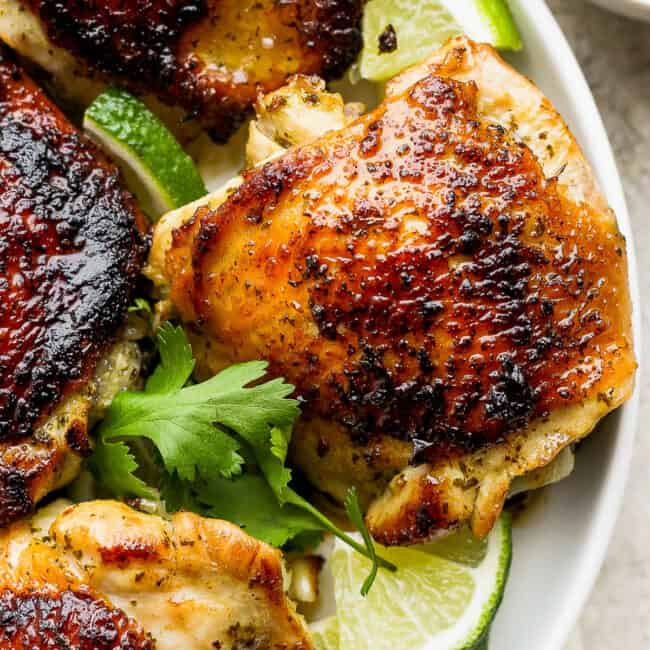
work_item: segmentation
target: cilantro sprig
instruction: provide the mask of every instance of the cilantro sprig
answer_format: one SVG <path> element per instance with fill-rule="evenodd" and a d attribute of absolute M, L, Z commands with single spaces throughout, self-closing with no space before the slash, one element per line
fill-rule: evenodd
<path fill-rule="evenodd" d="M 154 483 L 168 510 L 191 510 L 206 516 L 226 519 L 243 527 L 252 535 L 278 547 L 290 542 L 311 539 L 321 531 L 329 531 L 373 561 L 373 569 L 361 592 L 366 595 L 379 566 L 395 571 L 394 566 L 377 556 L 370 535 L 365 527 L 355 489 L 347 496 L 346 507 L 350 519 L 361 532 L 364 544 L 358 542 L 339 528 L 291 487 L 292 473 L 285 465 L 293 423 L 299 413 L 298 402 L 290 397 L 294 387 L 280 379 L 262 382 L 268 364 L 258 361 L 232 365 L 203 383 L 189 384 L 195 363 L 184 329 L 165 323 L 157 334 L 160 362 L 140 392 L 124 391 L 114 399 L 98 429 L 96 447 L 89 464 L 102 488 L 115 496 L 153 498 L 158 494 L 150 483 Z M 160 468 L 153 480 L 143 480 L 143 466 Z"/>
<path fill-rule="evenodd" d="M 372 564 L 371 572 L 367 577 L 361 587 L 361 595 L 365 597 L 369 591 L 377 575 L 379 566 L 379 559 L 376 552 L 372 538 L 366 526 L 360 506 L 356 488 L 352 487 L 348 492 L 344 504 L 346 512 L 350 520 L 358 529 L 361 534 L 369 554 Z"/>

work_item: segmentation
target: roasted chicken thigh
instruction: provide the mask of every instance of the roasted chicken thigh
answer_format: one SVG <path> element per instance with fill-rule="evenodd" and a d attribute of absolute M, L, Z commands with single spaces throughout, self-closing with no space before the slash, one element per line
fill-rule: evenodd
<path fill-rule="evenodd" d="M 258 648 L 268 650 L 309 650 L 311 646 L 304 624 L 284 594 L 284 579 L 280 552 L 250 537 L 234 525 L 188 513 L 177 513 L 170 521 L 135 511 L 123 504 L 111 501 L 94 501 L 70 507 L 59 500 L 38 512 L 35 516 L 0 532 L 0 649 L 71 648 L 82 650 L 130 649 L 135 650 L 189 650 Z"/>
<path fill-rule="evenodd" d="M 293 383 L 304 408 L 292 441 L 292 461 L 316 487 L 341 501 L 348 487 L 356 484 L 366 500 L 368 524 L 375 538 L 386 544 L 414 543 L 469 520 L 476 534 L 487 534 L 499 514 L 514 479 L 546 465 L 630 395 L 636 365 L 631 337 L 625 242 L 570 131 L 542 92 L 503 62 L 491 48 L 457 37 L 423 64 L 403 73 L 388 85 L 385 100 L 378 108 L 345 127 L 290 150 L 247 172 L 238 188 L 193 206 L 191 215 L 162 220 L 152 254 L 180 316 L 193 327 L 205 370 L 211 373 L 232 362 L 267 358 L 270 372 Z"/>
<path fill-rule="evenodd" d="M 359 28 L 362 4 L 361 0 L 293 0 L 278 2 L 271 0 L 156 0 L 143 3 L 135 0 L 67 3 L 48 0 L 4 0 L 0 7 L 0 37 L 26 57 L 36 61 L 59 80 L 65 94 L 87 102 L 106 79 L 158 98 L 166 104 L 180 107 L 210 130 L 215 139 L 225 140 L 242 121 L 260 91 L 267 92 L 279 87 L 294 73 L 317 73 L 327 78 L 340 75 L 354 59 L 362 43 Z"/>
<path fill-rule="evenodd" d="M 144 240 L 138 228 L 141 217 L 130 195 L 122 189 L 117 169 L 88 141 L 82 137 L 35 84 L 0 49 L 0 526 L 31 510 L 36 500 L 74 478 L 84 454 L 89 453 L 88 416 L 110 373 L 120 373 L 114 388 L 131 381 L 138 354 L 127 342 L 112 347 L 127 310 L 145 252 Z"/>

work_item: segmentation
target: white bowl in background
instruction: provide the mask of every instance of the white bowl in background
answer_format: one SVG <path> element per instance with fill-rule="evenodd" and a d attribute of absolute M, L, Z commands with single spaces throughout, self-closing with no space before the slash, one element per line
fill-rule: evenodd
<path fill-rule="evenodd" d="M 593 0 L 591 1 L 608 10 L 628 16 L 628 17 L 650 21 L 650 0 Z"/>

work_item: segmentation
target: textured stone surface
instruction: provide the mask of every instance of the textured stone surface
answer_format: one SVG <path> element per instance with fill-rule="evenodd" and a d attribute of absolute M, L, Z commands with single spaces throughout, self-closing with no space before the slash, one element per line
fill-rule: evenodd
<path fill-rule="evenodd" d="M 617 158 L 632 219 L 639 262 L 643 324 L 646 340 L 643 358 L 648 359 L 648 336 L 650 329 L 650 25 L 621 18 L 578 0 L 548 0 L 579 60 L 599 106 Z M 590 650 L 640 650 L 650 647 L 650 438 L 644 430 L 644 423 L 650 422 L 650 386 L 646 376 L 642 377 L 641 424 L 633 467 L 620 520 L 602 572 L 582 617 L 581 628 L 584 646 Z"/>

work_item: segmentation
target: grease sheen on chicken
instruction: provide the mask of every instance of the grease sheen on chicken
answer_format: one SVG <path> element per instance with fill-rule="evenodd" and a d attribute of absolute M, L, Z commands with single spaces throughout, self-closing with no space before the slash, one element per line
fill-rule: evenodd
<path fill-rule="evenodd" d="M 70 481 L 78 473 L 82 457 L 90 452 L 87 418 L 109 373 L 121 367 L 127 384 L 132 377 L 131 369 L 138 366 L 138 353 L 125 343 L 112 347 L 118 327 L 122 324 L 145 253 L 144 240 L 138 228 L 142 218 L 130 195 L 121 187 L 118 169 L 72 126 L 46 96 L 0 48 L 0 526 L 29 511 L 46 494 Z M 118 378 L 113 394 L 121 387 Z"/>
<path fill-rule="evenodd" d="M 0 531 L 0 649 L 73 648 L 80 650 L 180 650 L 259 648 L 265 650 L 311 650 L 304 623 L 285 596 L 280 552 L 250 537 L 231 523 L 178 512 L 170 521 L 141 513 L 115 501 L 94 501 L 68 507 L 59 500 L 37 512 L 35 516 Z"/>
<path fill-rule="evenodd" d="M 220 140 L 226 139 L 241 122 L 260 91 L 268 92 L 282 85 L 289 75 L 296 73 L 317 73 L 327 78 L 340 76 L 353 60 L 362 44 L 359 28 L 362 4 L 360 0 L 176 0 L 76 2 L 67 3 L 50 0 L 4 0 L 0 10 L 0 36 L 25 56 L 39 63 L 58 78 L 64 94 L 88 101 L 96 91 L 98 82 L 110 79 L 137 92 L 148 93 L 173 106 L 180 106 Z"/>
<path fill-rule="evenodd" d="M 218 208 L 209 202 L 173 232 L 165 263 L 172 299 L 183 318 L 195 325 L 206 367 L 212 372 L 233 361 L 268 358 L 271 372 L 293 383 L 303 404 L 303 415 L 293 436 L 292 460 L 314 485 L 340 500 L 350 484 L 358 485 L 369 508 L 367 520 L 375 537 L 388 545 L 427 539 L 437 531 L 471 519 L 475 533 L 486 534 L 499 514 L 512 480 L 549 463 L 566 447 L 589 433 L 600 418 L 630 395 L 635 367 L 631 338 L 625 243 L 581 153 L 564 122 L 537 89 L 500 60 L 491 48 L 456 38 L 424 64 L 406 72 L 389 85 L 384 103 L 343 130 L 329 133 L 244 174 L 244 181 Z"/>

